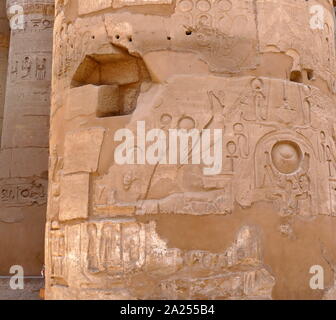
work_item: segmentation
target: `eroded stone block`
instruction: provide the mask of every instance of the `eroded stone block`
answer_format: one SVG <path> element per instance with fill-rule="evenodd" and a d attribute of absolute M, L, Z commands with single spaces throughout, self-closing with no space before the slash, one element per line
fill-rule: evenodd
<path fill-rule="evenodd" d="M 86 172 L 94 172 L 97 170 L 99 158 L 105 130 L 102 128 L 90 128 L 73 131 L 67 134 L 66 139 L 65 146 L 64 173 Z"/>
<path fill-rule="evenodd" d="M 60 221 L 65 221 L 75 219 L 84 219 L 88 217 L 88 208 L 89 202 L 88 198 L 89 194 L 89 173 L 80 173 L 78 174 L 66 175 L 62 177 L 61 182 L 60 210 L 59 217 Z"/>
<path fill-rule="evenodd" d="M 70 119 L 80 116 L 87 116 L 92 115 L 102 117 L 120 113 L 119 112 L 119 87 L 116 85 L 105 85 L 101 86 L 87 85 L 76 88 L 71 89 L 67 101 L 67 118 Z"/>

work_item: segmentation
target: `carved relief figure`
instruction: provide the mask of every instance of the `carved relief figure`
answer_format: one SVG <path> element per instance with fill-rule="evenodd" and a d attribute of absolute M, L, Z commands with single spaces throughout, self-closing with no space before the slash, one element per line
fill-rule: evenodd
<path fill-rule="evenodd" d="M 32 65 L 31 58 L 28 56 L 24 57 L 22 64 L 21 70 L 22 70 L 21 74 L 21 78 L 23 78 L 24 79 L 29 77 L 31 71 Z"/>
<path fill-rule="evenodd" d="M 36 60 L 36 79 L 39 80 L 44 80 L 46 76 L 46 58 L 37 57 Z"/>
<path fill-rule="evenodd" d="M 267 106 L 266 95 L 264 94 L 263 83 L 260 79 L 255 79 L 251 84 L 253 91 L 254 103 L 256 118 L 259 120 L 267 120 L 267 111 L 268 113 Z"/>

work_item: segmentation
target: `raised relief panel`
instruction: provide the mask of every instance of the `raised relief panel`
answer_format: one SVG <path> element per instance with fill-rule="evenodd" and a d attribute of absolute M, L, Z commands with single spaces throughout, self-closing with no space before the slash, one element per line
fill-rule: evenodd
<path fill-rule="evenodd" d="M 60 204 L 60 208 L 59 219 L 62 221 L 77 219 L 84 219 L 88 217 L 89 193 L 89 173 L 77 173 L 79 174 L 66 175 L 61 178 L 61 187 Z"/>
<path fill-rule="evenodd" d="M 101 233 L 101 237 L 99 241 L 99 250 L 94 253 L 91 248 L 90 257 L 91 259 L 90 264 L 92 264 L 92 259 L 94 258 L 101 262 L 99 266 L 97 264 L 98 270 L 102 270 L 107 272 L 108 274 L 113 275 L 122 273 L 123 268 L 121 250 L 122 252 L 121 239 L 121 225 L 119 224 L 107 223 L 102 226 Z M 95 240 L 91 236 L 91 241 Z M 99 260 L 97 259 L 99 256 Z"/>
<path fill-rule="evenodd" d="M 255 227 L 245 226 L 240 229 L 234 242 L 225 251 L 218 253 L 198 250 L 184 251 L 174 248 L 168 248 L 166 242 L 161 239 L 157 233 L 155 222 L 147 223 L 102 221 L 82 224 L 80 239 L 76 239 L 76 247 L 80 242 L 81 250 L 81 261 L 83 276 L 91 280 L 89 284 L 82 280 L 82 292 L 87 288 L 93 289 L 100 286 L 108 277 L 111 293 L 114 292 L 114 286 L 118 283 L 129 283 L 128 290 L 130 295 L 135 295 L 142 299 L 200 299 L 255 298 L 270 299 L 275 280 L 273 276 L 263 263 L 262 250 L 258 232 Z M 149 280 L 145 275 L 149 271 L 151 275 L 151 285 L 144 291 L 144 286 Z M 70 273 L 79 268 L 74 259 Z"/>
<path fill-rule="evenodd" d="M 40 18 L 33 18 L 29 21 L 27 21 L 26 25 L 32 29 L 32 32 L 37 32 L 52 28 L 53 26 L 53 21 L 52 19 L 45 16 L 46 17 Z"/>
<path fill-rule="evenodd" d="M 65 143 L 64 162 L 64 174 L 82 172 L 94 172 L 98 169 L 98 164 L 101 148 L 103 141 L 105 129 L 97 127 L 98 128 L 91 128 L 78 130 L 71 132 L 66 135 Z"/>
<path fill-rule="evenodd" d="M 36 58 L 36 67 L 35 76 L 36 80 L 45 80 L 46 78 L 47 58 L 39 56 L 37 57 Z"/>
<path fill-rule="evenodd" d="M 140 215 L 149 214 L 157 214 L 161 213 L 166 214 L 188 214 L 195 215 L 218 214 L 226 215 L 232 213 L 233 205 L 231 196 L 232 194 L 232 189 L 231 184 L 229 181 L 221 190 L 198 193 L 176 193 L 159 200 L 141 200 L 138 202 L 136 214 Z"/>
<path fill-rule="evenodd" d="M 24 79 L 28 79 L 30 75 L 32 66 L 32 62 L 30 57 L 29 56 L 25 56 L 22 61 L 21 68 L 21 78 Z"/>
<path fill-rule="evenodd" d="M 140 268 L 144 264 L 145 258 L 145 254 L 141 247 L 144 245 L 144 238 L 145 234 L 140 224 L 136 224 L 130 223 L 132 224 L 124 224 L 122 229 L 123 249 L 124 272 L 131 272 L 135 267 Z"/>
<path fill-rule="evenodd" d="M 133 222 L 118 223 L 113 221 L 102 223 L 88 223 L 86 232 L 88 236 L 86 239 L 87 247 L 87 254 L 86 267 L 91 275 L 98 275 L 102 273 L 106 274 L 114 278 L 119 278 L 140 271 L 145 261 L 145 238 L 144 227 L 140 224 Z"/>
<path fill-rule="evenodd" d="M 278 204 L 278 208 L 283 216 L 296 214 L 307 215 L 316 215 L 319 211 L 316 169 L 314 169 L 316 164 L 316 155 L 309 142 L 296 134 L 284 133 L 278 133 L 268 134 L 260 141 L 257 147 L 255 156 L 256 186 L 259 190 L 264 190 L 266 198 L 273 201 Z"/>

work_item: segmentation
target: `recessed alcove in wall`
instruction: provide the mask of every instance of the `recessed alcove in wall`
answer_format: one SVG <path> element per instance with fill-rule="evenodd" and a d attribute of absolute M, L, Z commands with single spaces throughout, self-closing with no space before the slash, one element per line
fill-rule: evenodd
<path fill-rule="evenodd" d="M 303 82 L 302 73 L 299 71 L 292 71 L 290 75 L 290 81 L 294 82 L 301 83 Z"/>
<path fill-rule="evenodd" d="M 105 102 L 102 98 L 102 108 L 98 102 L 96 113 L 97 117 L 102 117 L 117 116 L 130 114 L 135 110 L 137 99 L 140 91 L 141 83 L 151 81 L 150 77 L 144 62 L 141 58 L 136 57 L 126 54 L 108 54 L 100 55 L 95 54 L 91 55 L 87 55 L 79 65 L 72 79 L 71 87 L 76 88 L 87 85 L 102 86 L 103 96 L 110 100 Z"/>

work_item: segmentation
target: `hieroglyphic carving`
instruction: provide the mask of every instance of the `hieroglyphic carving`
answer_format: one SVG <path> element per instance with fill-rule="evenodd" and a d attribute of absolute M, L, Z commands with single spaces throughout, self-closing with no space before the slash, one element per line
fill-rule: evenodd
<path fill-rule="evenodd" d="M 245 128 L 243 123 L 235 123 L 233 126 L 234 135 L 235 135 L 237 143 L 236 141 L 236 143 L 238 150 L 239 156 L 243 158 L 247 158 L 249 156 L 250 152 L 249 140 L 248 135 L 245 131 Z"/>
<path fill-rule="evenodd" d="M 47 59 L 43 57 L 37 57 L 36 60 L 36 80 L 44 80 L 46 76 L 46 71 Z"/>
<path fill-rule="evenodd" d="M 184 32 L 195 42 L 191 47 L 200 52 L 209 64 L 211 69 L 215 71 L 222 71 L 225 69 L 229 71 L 234 71 L 241 68 L 251 67 L 255 62 L 252 56 L 256 45 L 256 27 L 254 19 L 250 19 L 253 9 L 252 3 L 247 3 L 244 7 L 236 6 L 236 2 L 227 0 L 217 1 L 213 1 L 203 0 L 199 1 L 187 0 L 181 0 L 177 2 L 175 15 L 173 17 L 174 22 L 185 28 Z M 239 33 L 241 37 L 235 37 Z"/>
<path fill-rule="evenodd" d="M 22 206 L 31 205 L 35 203 L 40 205 L 46 203 L 47 197 L 47 182 L 43 180 L 36 180 L 31 183 L 24 183 L 20 182 L 11 184 L 10 181 L 6 181 L 4 184 L 0 184 L 0 204 L 7 206 Z"/>
<path fill-rule="evenodd" d="M 32 27 L 30 28 L 34 31 L 39 31 L 51 28 L 53 27 L 53 22 L 52 20 L 45 17 L 43 18 L 35 18 L 27 21 L 26 26 L 27 28 Z"/>
<path fill-rule="evenodd" d="M 140 270 L 144 263 L 145 233 L 144 226 L 136 223 L 115 223 L 111 222 L 102 224 L 96 223 L 90 223 L 87 225 L 88 239 L 88 270 L 93 274 L 101 272 L 105 272 L 110 275 L 118 277 L 134 272 L 136 270 Z"/>
<path fill-rule="evenodd" d="M 303 243 L 312 236 L 310 231 L 303 231 L 302 223 L 323 225 L 332 218 L 321 219 L 315 215 L 335 215 L 336 201 L 335 131 L 331 127 L 335 117 L 334 98 L 332 94 L 334 56 L 332 35 L 334 27 L 330 17 L 331 3 L 319 3 L 327 13 L 324 30 L 312 31 L 309 25 L 309 2 L 278 1 L 213 0 L 143 1 L 78 1 L 79 6 L 70 11 L 65 2 L 59 3 L 55 36 L 54 91 L 53 144 L 58 144 L 59 158 L 64 157 L 64 169 L 59 171 L 62 183 L 60 221 L 71 230 L 71 244 L 68 248 L 69 288 L 49 288 L 49 292 L 61 296 L 65 292 L 76 298 L 99 297 L 178 299 L 233 299 L 270 298 L 275 279 L 264 265 L 260 241 L 267 242 L 267 258 L 273 265 L 281 281 L 285 271 L 284 262 L 269 253 L 275 244 L 289 258 L 283 247 L 289 245 L 291 252 L 296 250 L 295 241 L 299 238 Z M 138 140 L 137 124 L 145 121 L 145 135 L 149 130 L 159 128 L 166 134 L 171 129 L 197 130 L 203 138 L 205 129 L 221 129 L 222 168 L 213 177 L 204 174 L 205 163 L 191 164 L 197 143 L 193 144 L 181 163 L 148 163 L 145 154 L 150 143 Z M 113 136 L 119 128 L 128 129 L 137 141 L 127 151 L 136 156 L 133 164 L 119 165 L 113 156 L 116 146 Z M 246 223 L 246 218 L 262 226 L 265 235 L 258 239 L 259 231 L 245 225 L 239 232 L 236 240 L 230 247 L 227 232 Z M 180 236 L 168 223 L 178 228 L 186 222 L 190 228 Z M 300 246 L 297 256 L 301 260 L 306 249 Z M 279 286 L 277 295 L 288 292 Z M 307 46 L 313 38 L 317 48 Z M 212 143 L 206 150 L 215 153 Z M 94 132 L 97 125 L 104 134 Z M 219 229 L 223 232 L 216 238 L 215 231 Z M 60 200 L 57 195 L 52 201 L 56 203 Z"/>
<path fill-rule="evenodd" d="M 32 62 L 30 57 L 29 56 L 25 56 L 23 59 L 21 67 L 21 78 L 24 79 L 29 77 L 31 72 Z"/>
<path fill-rule="evenodd" d="M 101 272 L 111 275 L 113 280 L 130 278 L 151 270 L 153 280 L 159 284 L 143 294 L 143 298 L 174 299 L 181 298 L 179 288 L 183 287 L 188 289 L 184 293 L 183 298 L 199 298 L 203 296 L 208 298 L 231 297 L 241 298 L 246 297 L 257 297 L 270 298 L 271 291 L 275 282 L 273 276 L 263 267 L 261 246 L 255 228 L 250 226 L 245 226 L 240 229 L 234 242 L 225 252 L 215 253 L 198 250 L 184 251 L 167 248 L 166 243 L 158 237 L 155 228 L 155 223 L 143 224 L 132 222 L 94 222 L 86 225 L 88 235 L 87 250 L 87 255 L 84 255 L 83 266 L 88 271 L 87 275 L 94 281 L 99 281 Z M 141 281 L 130 286 L 129 290 L 137 290 L 143 285 Z M 162 282 L 159 277 L 164 273 L 170 276 Z"/>
<path fill-rule="evenodd" d="M 264 92 L 264 86 L 263 81 L 259 79 L 256 79 L 251 82 L 251 84 L 253 91 L 253 99 L 256 117 L 256 119 L 261 120 L 267 120 L 268 114 L 266 96 Z"/>
<path fill-rule="evenodd" d="M 241 179 L 260 179 L 266 181 L 247 184 L 251 194 L 252 203 L 261 199 L 266 199 L 274 202 L 284 215 L 299 214 L 321 213 L 326 214 L 325 209 L 317 208 L 325 202 L 318 193 L 330 194 L 328 190 L 317 181 L 312 166 L 316 166 L 317 148 L 307 140 L 315 139 L 316 131 L 307 127 L 307 119 L 314 121 L 320 116 L 316 113 L 306 118 L 299 102 L 305 92 L 311 100 L 311 110 L 317 108 L 313 98 L 313 90 L 308 91 L 306 86 L 280 81 L 251 78 L 242 78 L 242 83 L 234 88 L 225 85 L 226 93 L 222 92 L 218 101 L 219 90 L 204 88 L 204 93 L 198 92 L 196 95 L 198 103 L 205 103 L 207 107 L 199 107 L 213 112 L 213 116 L 205 119 L 199 116 L 196 110 L 192 115 L 190 102 L 184 102 L 182 98 L 180 110 L 172 111 L 165 105 L 169 103 L 169 98 L 153 111 L 157 114 L 157 125 L 164 129 L 175 128 L 188 130 L 193 129 L 211 128 L 219 125 L 224 127 L 223 146 L 223 169 L 221 174 L 213 177 L 198 177 L 205 181 L 200 190 L 193 193 L 174 193 L 160 198 L 150 197 L 141 200 L 129 201 L 126 197 L 138 195 L 141 199 L 143 191 L 138 185 L 143 177 L 143 167 L 136 171 L 127 169 L 116 181 L 120 181 L 124 187 L 122 193 L 108 176 L 115 176 L 121 174 L 117 169 L 112 171 L 102 179 L 110 182 L 106 184 L 97 183 L 95 214 L 112 216 L 123 215 L 168 213 L 191 214 L 207 214 L 213 212 L 217 214 L 226 214 L 232 211 L 233 204 L 232 199 L 236 196 L 243 198 L 247 195 L 243 192 L 239 191 L 234 195 L 232 184 L 240 183 Z M 277 141 L 282 141 L 286 142 L 283 147 L 291 149 L 294 144 L 294 151 L 303 148 L 297 161 L 303 167 L 295 167 L 288 172 L 279 172 L 279 165 L 283 159 L 277 158 L 276 153 L 282 154 L 281 145 L 275 146 Z M 276 120 L 280 117 L 284 124 L 291 123 L 300 130 L 307 130 L 305 134 L 298 135 L 295 131 L 288 131 L 287 135 L 274 135 L 273 142 L 267 142 L 268 146 L 260 153 L 262 137 L 268 132 L 272 132 L 277 127 Z M 254 178 L 254 172 L 248 169 L 253 158 L 255 142 L 257 145 L 257 156 L 259 160 L 254 156 L 255 160 L 258 164 Z M 284 109 L 276 115 L 274 111 L 266 117 L 261 117 L 257 110 L 269 110 Z M 206 195 L 216 205 L 212 206 L 202 202 L 202 194 Z M 330 146 L 327 164 L 333 171 L 332 150 Z M 270 192 L 261 197 L 262 191 L 270 188 L 275 188 L 275 193 Z M 294 108 L 296 115 L 286 119 L 285 112 L 293 112 Z M 259 128 L 251 124 L 252 118 L 260 124 Z M 221 190 L 221 195 L 217 198 L 213 189 Z M 247 104 L 237 103 L 244 96 Z M 151 178 L 153 183 L 160 177 L 155 175 Z M 272 94 L 272 103 L 268 102 Z M 247 112 L 247 106 L 251 112 Z M 225 126 L 223 121 L 226 117 Z"/>
<path fill-rule="evenodd" d="M 11 81 L 14 82 L 18 80 L 38 80 L 36 81 L 45 80 L 50 80 L 51 74 L 51 70 L 49 69 L 49 65 L 48 60 L 50 59 L 48 55 L 44 55 L 38 54 L 40 55 L 31 54 L 23 55 L 14 55 L 11 66 L 10 77 Z"/>
<path fill-rule="evenodd" d="M 88 31 L 87 27 L 86 27 L 79 25 L 68 24 L 63 21 L 61 14 L 55 23 L 59 23 L 61 27 L 57 30 L 57 34 L 56 39 L 63 43 L 55 47 L 55 69 L 54 71 L 57 77 L 62 77 L 66 76 L 73 66 L 78 64 L 84 58 L 85 54 L 88 49 L 90 45 L 89 41 L 92 40 L 92 32 Z M 79 38 L 78 33 L 80 32 L 81 36 Z"/>
<path fill-rule="evenodd" d="M 147 200 L 139 201 L 137 207 L 137 214 L 143 215 L 144 214 L 154 214 L 163 213 L 167 214 L 171 213 L 178 214 L 190 214 L 194 215 L 217 214 L 230 214 L 232 211 L 232 197 L 231 189 L 232 191 L 231 183 L 228 181 L 224 188 L 220 190 L 198 193 L 187 193 L 173 194 L 164 199 L 156 200 Z"/>
<path fill-rule="evenodd" d="M 310 214 L 316 214 L 318 210 L 318 203 L 316 199 L 316 176 L 314 171 L 311 166 L 316 158 L 314 152 L 308 147 L 306 143 L 299 140 L 293 135 L 277 133 L 269 136 L 260 148 L 256 153 L 256 187 L 261 188 L 266 190 L 266 197 L 277 202 L 280 210 L 283 215 L 301 214 L 305 215 Z M 260 161 L 264 155 L 264 161 Z"/>
<path fill-rule="evenodd" d="M 51 225 L 50 236 L 50 241 L 51 263 L 51 277 L 55 283 L 64 284 L 66 277 L 66 246 L 65 232 L 64 227 L 60 226 L 60 225 L 57 221 L 53 221 Z"/>

